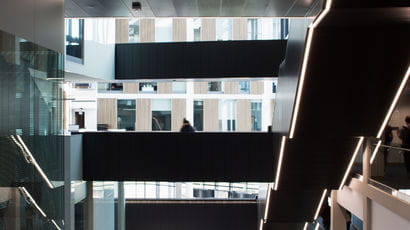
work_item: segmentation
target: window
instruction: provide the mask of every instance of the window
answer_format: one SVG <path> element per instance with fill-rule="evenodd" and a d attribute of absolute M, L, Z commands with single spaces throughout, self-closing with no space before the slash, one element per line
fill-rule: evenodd
<path fill-rule="evenodd" d="M 220 100 L 219 105 L 219 129 L 222 131 L 235 131 L 236 129 L 236 100 Z"/>
<path fill-rule="evenodd" d="M 78 89 L 91 89 L 92 87 L 91 83 L 73 83 L 73 88 Z"/>
<path fill-rule="evenodd" d="M 98 93 L 121 93 L 123 90 L 123 84 L 121 83 L 98 83 Z"/>
<path fill-rule="evenodd" d="M 288 38 L 289 30 L 289 19 L 281 19 L 281 39 L 286 39 Z"/>
<path fill-rule="evenodd" d="M 134 100 L 118 100 L 117 103 L 117 125 L 118 129 L 124 129 L 128 131 L 135 130 L 136 114 L 136 101 Z"/>
<path fill-rule="evenodd" d="M 252 131 L 261 131 L 262 125 L 262 102 L 260 101 L 255 101 L 251 102 L 251 119 Z"/>
<path fill-rule="evenodd" d="M 155 21 L 155 41 L 158 42 L 169 42 L 173 41 L 173 27 L 172 29 L 173 19 L 171 18 L 156 18 Z"/>
<path fill-rule="evenodd" d="M 220 18 L 216 19 L 216 39 L 225 41 L 228 40 L 232 40 L 232 19 L 223 19 Z"/>
<path fill-rule="evenodd" d="M 284 30 L 285 28 L 285 24 L 287 27 L 287 21 L 281 21 L 286 19 L 272 18 L 259 18 L 257 19 L 248 19 L 248 40 L 255 40 L 276 39 L 283 39 L 282 36 L 281 32 L 282 26 Z M 288 31 L 283 31 L 286 32 Z"/>
<path fill-rule="evenodd" d="M 129 34 L 129 42 L 138 42 L 140 41 L 139 36 L 139 19 L 130 19 L 129 22 L 129 26 L 128 30 Z"/>
<path fill-rule="evenodd" d="M 156 93 L 157 91 L 157 83 L 155 82 L 143 82 L 139 83 L 139 92 L 142 93 Z"/>
<path fill-rule="evenodd" d="M 154 99 L 153 98 L 151 107 L 152 109 L 152 131 L 170 131 L 171 129 L 171 100 L 169 99 Z"/>
<path fill-rule="evenodd" d="M 201 100 L 195 100 L 194 103 L 194 126 L 197 131 L 203 131 L 203 101 Z"/>
<path fill-rule="evenodd" d="M 190 18 L 188 19 L 187 20 L 187 41 L 200 41 L 201 39 L 201 19 L 197 18 Z"/>
<path fill-rule="evenodd" d="M 186 82 L 172 82 L 172 92 L 175 93 L 186 93 Z"/>
<path fill-rule="evenodd" d="M 248 94 L 250 93 L 250 82 L 248 81 L 239 81 L 239 93 Z"/>
<path fill-rule="evenodd" d="M 66 47 L 66 52 L 67 56 L 70 61 L 78 62 L 82 63 L 83 55 L 84 32 L 84 20 L 82 19 L 66 19 L 65 22 L 65 31 L 66 39 L 65 43 Z"/>
<path fill-rule="evenodd" d="M 213 93 L 222 93 L 223 89 L 222 91 L 222 82 L 220 81 L 211 81 L 213 82 L 208 82 L 208 92 Z"/>

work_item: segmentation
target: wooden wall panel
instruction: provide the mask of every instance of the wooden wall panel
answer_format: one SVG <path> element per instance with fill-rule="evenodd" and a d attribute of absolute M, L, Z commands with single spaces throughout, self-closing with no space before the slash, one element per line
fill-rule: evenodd
<path fill-rule="evenodd" d="M 194 82 L 194 93 L 197 94 L 207 94 L 208 92 L 208 82 Z"/>
<path fill-rule="evenodd" d="M 160 94 L 171 94 L 172 92 L 172 82 L 158 82 L 158 91 L 156 91 Z"/>
<path fill-rule="evenodd" d="M 182 122 L 183 120 L 186 116 L 186 99 L 172 99 L 172 109 L 171 120 L 172 118 L 171 125 L 171 130 L 174 131 L 179 131 L 182 125 Z"/>
<path fill-rule="evenodd" d="M 237 19 L 233 19 L 233 40 L 246 40 L 247 38 L 247 19 L 245 18 L 235 18 Z"/>
<path fill-rule="evenodd" d="M 117 100 L 115 99 L 110 99 L 100 98 L 98 99 L 97 100 L 97 124 L 108 124 L 108 128 L 111 129 L 116 129 L 117 127 Z"/>
<path fill-rule="evenodd" d="M 226 81 L 228 82 L 223 82 L 223 89 L 225 94 L 238 94 L 239 92 L 239 82 L 237 81 Z"/>
<path fill-rule="evenodd" d="M 140 19 L 140 42 L 154 42 L 155 40 L 155 19 Z"/>
<path fill-rule="evenodd" d="M 264 92 L 264 82 L 262 81 L 251 81 L 250 84 L 250 93 L 253 94 L 263 94 Z"/>
<path fill-rule="evenodd" d="M 237 123 L 236 121 L 237 126 L 237 130 L 235 131 L 251 131 L 251 101 L 248 99 L 241 99 L 237 100 Z"/>
<path fill-rule="evenodd" d="M 174 18 L 173 21 L 173 41 L 186 41 L 187 39 L 187 23 L 186 18 Z"/>
<path fill-rule="evenodd" d="M 216 40 L 216 19 L 201 19 L 202 23 L 201 40 L 204 41 L 212 41 Z"/>
<path fill-rule="evenodd" d="M 115 38 L 115 42 L 118 43 L 128 43 L 128 34 L 129 20 L 127 19 L 116 19 L 116 25 L 115 32 L 116 30 Z"/>
<path fill-rule="evenodd" d="M 130 83 L 123 83 L 123 93 L 128 94 L 137 94 L 139 92 L 138 85 L 139 87 L 138 83 L 134 82 Z"/>
<path fill-rule="evenodd" d="M 137 99 L 136 118 L 136 130 L 139 131 L 151 131 L 152 129 L 152 122 L 151 103 L 151 99 Z"/>
<path fill-rule="evenodd" d="M 204 131 L 219 131 L 219 122 L 218 118 L 219 110 L 219 100 L 217 99 L 205 99 L 204 102 L 204 121 L 203 119 L 204 124 L 203 125 Z"/>

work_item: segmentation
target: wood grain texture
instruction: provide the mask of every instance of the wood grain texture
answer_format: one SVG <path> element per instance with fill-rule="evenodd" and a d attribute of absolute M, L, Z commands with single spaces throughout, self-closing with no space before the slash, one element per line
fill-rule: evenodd
<path fill-rule="evenodd" d="M 151 116 L 152 118 L 151 107 L 151 99 L 137 99 L 136 120 L 136 130 L 139 131 L 151 131 L 152 129 L 152 121 Z"/>
<path fill-rule="evenodd" d="M 127 19 L 116 19 L 115 24 L 116 27 L 115 28 L 116 33 L 115 34 L 115 42 L 118 43 L 128 43 L 129 40 L 128 35 L 129 20 Z"/>
<path fill-rule="evenodd" d="M 173 21 L 173 41 L 186 41 L 187 39 L 187 23 L 186 18 L 174 18 Z"/>
<path fill-rule="evenodd" d="M 186 99 L 172 99 L 172 107 L 171 120 L 172 118 L 171 125 L 171 130 L 174 131 L 179 131 L 182 125 L 182 122 L 183 120 L 186 116 Z"/>
<path fill-rule="evenodd" d="M 250 84 L 250 93 L 253 94 L 257 94 L 257 95 L 265 93 L 264 92 L 264 82 L 262 81 L 251 81 Z"/>
<path fill-rule="evenodd" d="M 251 131 L 251 101 L 248 99 L 240 99 L 238 100 L 237 101 L 237 130 L 235 131 Z"/>
<path fill-rule="evenodd" d="M 204 131 L 219 131 L 219 122 L 218 118 L 219 110 L 219 100 L 217 99 L 205 99 L 204 102 L 204 118 L 203 123 Z"/>
<path fill-rule="evenodd" d="M 114 99 L 99 98 L 98 100 L 97 98 L 97 124 L 108 124 L 108 128 L 111 129 L 116 129 L 117 127 L 117 101 L 118 100 Z"/>
<path fill-rule="evenodd" d="M 197 94 L 207 94 L 208 92 L 208 82 L 194 82 L 194 93 Z"/>
<path fill-rule="evenodd" d="M 172 82 L 158 82 L 158 94 L 171 94 L 172 92 Z"/>
<path fill-rule="evenodd" d="M 133 83 L 123 83 L 123 93 L 126 94 L 137 94 L 139 91 L 138 87 L 138 83 L 131 82 Z"/>
<path fill-rule="evenodd" d="M 246 40 L 247 38 L 247 19 L 245 18 L 236 18 L 234 19 L 233 20 L 233 40 Z"/>
<path fill-rule="evenodd" d="M 225 94 L 238 94 L 239 92 L 239 82 L 237 81 L 226 81 L 228 82 L 223 82 L 224 87 L 223 89 Z"/>
<path fill-rule="evenodd" d="M 155 19 L 149 19 L 145 18 L 147 19 L 140 19 L 140 42 L 154 42 L 155 40 Z"/>
<path fill-rule="evenodd" d="M 201 40 L 204 41 L 212 41 L 216 40 L 216 19 L 201 19 L 202 23 Z"/>

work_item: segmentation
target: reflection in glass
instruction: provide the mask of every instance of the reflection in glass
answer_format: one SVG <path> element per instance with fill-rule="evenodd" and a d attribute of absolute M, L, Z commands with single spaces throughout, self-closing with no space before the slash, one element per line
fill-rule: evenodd
<path fill-rule="evenodd" d="M 288 19 L 272 18 L 252 18 L 248 20 L 248 40 L 260 40 L 281 39 L 286 39 L 288 34 Z"/>
<path fill-rule="evenodd" d="M 65 22 L 65 26 L 66 42 L 65 40 L 66 48 L 66 54 L 73 57 L 80 59 L 84 58 L 83 57 L 83 49 L 84 35 L 83 37 L 84 29 L 84 20 L 82 19 L 66 19 Z"/>
<path fill-rule="evenodd" d="M 136 114 L 136 101 L 134 100 L 118 100 L 117 103 L 117 123 L 118 121 L 117 127 L 120 129 L 124 129 L 128 131 L 135 130 Z"/>
<path fill-rule="evenodd" d="M 201 39 L 201 19 L 199 18 L 188 18 L 187 21 L 187 41 L 200 41 Z"/>
<path fill-rule="evenodd" d="M 203 131 L 203 101 L 201 100 L 195 100 L 194 103 L 194 126 L 197 131 Z"/>
<path fill-rule="evenodd" d="M 152 102 L 152 131 L 170 131 L 171 129 L 171 100 L 169 99 L 153 99 Z"/>

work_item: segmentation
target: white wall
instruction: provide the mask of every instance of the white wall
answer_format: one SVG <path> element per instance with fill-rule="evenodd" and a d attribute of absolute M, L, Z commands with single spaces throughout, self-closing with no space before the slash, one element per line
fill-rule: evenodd
<path fill-rule="evenodd" d="M 406 230 L 410 229 L 410 221 L 392 212 L 376 202 L 372 201 L 370 207 L 371 215 L 370 219 L 371 223 L 371 229 L 374 230 L 384 230 L 388 229 L 401 230 Z"/>
<path fill-rule="evenodd" d="M 65 71 L 92 77 L 107 80 L 114 80 L 115 74 L 115 19 L 103 19 L 99 18 L 97 19 L 84 19 L 84 54 L 83 63 L 81 64 L 66 60 L 65 65 Z"/>

